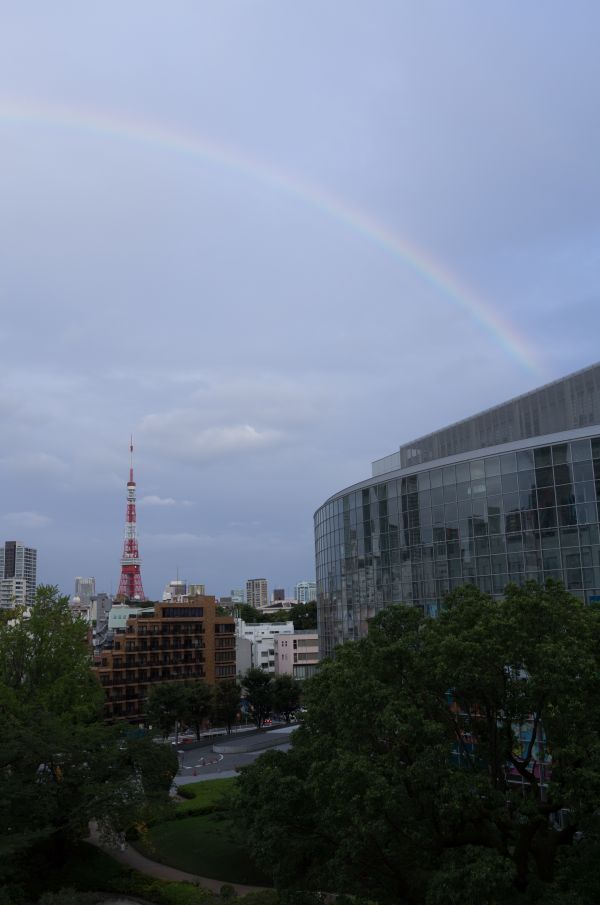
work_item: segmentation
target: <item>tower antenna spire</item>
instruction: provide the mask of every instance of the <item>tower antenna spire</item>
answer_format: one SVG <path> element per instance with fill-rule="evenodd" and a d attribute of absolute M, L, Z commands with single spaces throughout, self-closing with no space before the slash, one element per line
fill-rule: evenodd
<path fill-rule="evenodd" d="M 127 484 L 127 501 L 123 553 L 121 560 L 121 574 L 117 597 L 124 599 L 130 599 L 145 600 L 141 576 L 141 561 L 138 547 L 136 521 L 136 487 L 133 470 L 133 438 L 131 434 L 130 441 L 130 465 L 129 480 Z"/>

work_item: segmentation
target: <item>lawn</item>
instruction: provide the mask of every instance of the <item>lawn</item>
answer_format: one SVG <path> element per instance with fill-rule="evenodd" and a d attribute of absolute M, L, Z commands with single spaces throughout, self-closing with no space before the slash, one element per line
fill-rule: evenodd
<path fill-rule="evenodd" d="M 186 798 L 176 803 L 176 811 L 189 813 L 192 812 L 200 812 L 209 807 L 219 804 L 226 795 L 232 791 L 235 778 L 226 778 L 224 779 L 218 779 L 202 781 L 185 785 L 184 788 L 187 794 L 192 794 L 194 798 Z"/>
<path fill-rule="evenodd" d="M 272 886 L 272 879 L 260 871 L 251 860 L 248 852 L 236 837 L 232 823 L 218 813 L 201 813 L 181 819 L 169 820 L 152 826 L 144 837 L 134 843 L 135 847 L 148 857 L 190 873 L 227 882 L 263 886 Z M 194 802 L 184 802 L 188 806 Z"/>

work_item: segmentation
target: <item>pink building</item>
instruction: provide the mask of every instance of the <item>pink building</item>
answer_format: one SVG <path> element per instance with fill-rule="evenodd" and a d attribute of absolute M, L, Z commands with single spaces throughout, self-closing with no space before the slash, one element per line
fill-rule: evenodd
<path fill-rule="evenodd" d="M 275 675 L 288 674 L 301 681 L 313 675 L 319 661 L 319 650 L 318 635 L 316 631 L 306 630 L 300 630 L 291 634 L 275 636 L 273 640 L 274 647 Z"/>

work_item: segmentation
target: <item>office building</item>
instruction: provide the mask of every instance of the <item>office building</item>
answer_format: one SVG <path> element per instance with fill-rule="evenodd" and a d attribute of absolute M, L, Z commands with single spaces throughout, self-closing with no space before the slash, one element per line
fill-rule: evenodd
<path fill-rule="evenodd" d="M 268 606 L 268 597 L 267 580 L 263 578 L 246 580 L 246 603 L 258 609 Z"/>
<path fill-rule="evenodd" d="M 27 547 L 21 541 L 7 541 L 0 549 L 0 608 L 10 608 L 16 605 L 25 605 L 30 606 L 34 603 L 37 577 L 37 550 Z"/>
<path fill-rule="evenodd" d="M 108 719 L 122 718 L 135 723 L 143 721 L 148 691 L 156 683 L 201 679 L 210 684 L 234 678 L 236 674 L 235 627 L 233 617 L 216 615 L 215 597 L 206 596 L 159 603 L 149 611 L 141 606 L 126 619 L 125 626 L 115 629 L 111 644 L 96 658 L 96 670 L 106 695 L 105 714 Z"/>
<path fill-rule="evenodd" d="M 295 587 L 295 597 L 298 602 L 306 604 L 308 602 L 316 600 L 316 581 L 305 580 L 297 583 Z"/>
<path fill-rule="evenodd" d="M 595 365 L 400 447 L 399 451 L 373 463 L 372 477 L 333 494 L 315 513 L 318 618 L 321 652 L 329 656 L 337 644 L 366 635 L 369 619 L 384 607 L 397 602 L 418 606 L 426 613 L 436 613 L 446 593 L 468 582 L 499 598 L 509 582 L 561 580 L 572 594 L 587 602 L 600 600 L 600 543 L 597 486 L 600 494 L 600 364 Z"/>
<path fill-rule="evenodd" d="M 274 588 L 272 596 L 272 602 L 279 602 L 285 600 L 285 588 Z"/>

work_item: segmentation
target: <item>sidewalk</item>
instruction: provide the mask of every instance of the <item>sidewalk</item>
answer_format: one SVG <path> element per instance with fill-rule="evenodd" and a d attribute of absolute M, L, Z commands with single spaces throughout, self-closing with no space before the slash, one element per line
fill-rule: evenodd
<path fill-rule="evenodd" d="M 234 888 L 238 895 L 264 890 L 267 888 L 231 883 L 226 880 L 217 880 L 192 874 L 149 859 L 127 844 L 123 850 L 116 849 L 102 843 L 99 838 L 95 827 L 92 827 L 88 841 L 99 848 L 117 861 L 147 875 L 161 879 L 173 881 L 186 882 L 197 885 L 210 890 L 218 894 L 222 886 L 226 884 Z"/>

